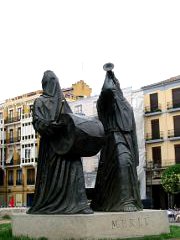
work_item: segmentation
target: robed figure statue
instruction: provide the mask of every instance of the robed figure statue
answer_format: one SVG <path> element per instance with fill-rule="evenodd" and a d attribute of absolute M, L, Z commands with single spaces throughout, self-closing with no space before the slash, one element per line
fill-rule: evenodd
<path fill-rule="evenodd" d="M 35 100 L 33 110 L 33 124 L 34 128 L 40 135 L 40 142 L 38 160 L 36 182 L 34 199 L 32 207 L 28 211 L 29 214 L 65 214 L 88 213 L 93 213 L 88 204 L 85 189 L 85 185 L 81 159 L 79 156 L 68 155 L 59 155 L 59 148 L 57 138 L 61 136 L 62 131 L 64 128 L 64 124 L 61 120 L 60 115 L 62 113 L 67 114 L 71 114 L 72 112 L 63 95 L 63 93 L 60 87 L 58 78 L 56 76 L 52 71 L 46 71 L 43 76 L 42 83 L 43 94 Z M 68 139 L 65 143 L 68 147 Z"/>
<path fill-rule="evenodd" d="M 106 142 L 101 152 L 97 175 L 95 187 L 95 195 L 91 205 L 92 209 L 96 211 L 124 211 L 124 212 L 141 210 L 142 208 L 140 197 L 136 167 L 138 166 L 139 161 L 135 122 L 134 118 L 133 109 L 124 97 L 119 83 L 112 70 L 114 66 L 110 63 L 104 65 L 104 70 L 107 71 L 104 83 L 97 104 L 97 109 L 99 118 L 102 123 L 103 124 L 106 136 Z"/>

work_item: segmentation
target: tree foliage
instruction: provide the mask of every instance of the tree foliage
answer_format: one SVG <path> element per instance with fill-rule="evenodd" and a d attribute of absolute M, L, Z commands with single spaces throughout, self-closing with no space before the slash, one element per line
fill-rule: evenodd
<path fill-rule="evenodd" d="M 161 182 L 163 187 L 166 192 L 172 194 L 176 194 L 180 193 L 180 164 L 176 164 L 176 165 L 171 166 L 164 170 L 161 177 Z"/>

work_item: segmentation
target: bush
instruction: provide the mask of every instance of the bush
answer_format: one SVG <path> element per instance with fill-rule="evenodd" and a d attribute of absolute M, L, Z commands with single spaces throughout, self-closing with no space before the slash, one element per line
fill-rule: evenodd
<path fill-rule="evenodd" d="M 5 220 L 10 220 L 11 218 L 11 216 L 7 214 L 6 214 L 1 218 Z"/>
<path fill-rule="evenodd" d="M 163 187 L 166 192 L 172 194 L 176 194 L 180 193 L 180 164 L 176 164 L 176 165 L 171 166 L 166 169 L 162 174 L 161 181 Z"/>

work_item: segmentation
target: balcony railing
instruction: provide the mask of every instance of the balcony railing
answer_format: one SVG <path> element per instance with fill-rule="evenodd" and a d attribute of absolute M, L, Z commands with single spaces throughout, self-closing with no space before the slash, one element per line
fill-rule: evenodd
<path fill-rule="evenodd" d="M 7 166 L 18 165 L 20 165 L 20 156 L 16 158 L 12 157 L 12 159 L 4 164 Z"/>
<path fill-rule="evenodd" d="M 176 163 L 175 160 L 170 159 L 166 160 L 163 160 L 163 163 L 162 160 L 159 160 L 159 163 L 155 163 L 152 161 L 148 160 L 146 163 L 146 168 L 145 166 L 147 180 L 149 183 L 155 180 L 161 179 L 161 176 L 163 172 L 166 168 L 175 164 Z"/>
<path fill-rule="evenodd" d="M 16 185 L 22 185 L 22 180 L 16 180 Z"/>
<path fill-rule="evenodd" d="M 15 157 L 13 163 L 15 165 L 20 165 L 20 155 L 19 157 L 15 159 Z"/>
<path fill-rule="evenodd" d="M 180 137 L 180 130 L 172 129 L 173 130 L 168 130 L 168 138 Z"/>
<path fill-rule="evenodd" d="M 146 106 L 144 109 L 145 114 L 152 113 L 157 113 L 162 111 L 162 108 L 160 104 L 156 107 L 150 106 Z"/>
<path fill-rule="evenodd" d="M 35 158 L 21 158 L 21 163 L 23 164 L 27 164 L 27 165 L 31 164 L 31 165 L 35 163 L 36 161 L 37 163 L 37 157 Z"/>
<path fill-rule="evenodd" d="M 30 113 L 23 113 L 22 115 L 22 119 L 31 118 L 32 116 L 32 112 L 28 112 Z"/>
<path fill-rule="evenodd" d="M 159 169 L 161 168 L 157 169 L 153 169 L 150 171 L 146 172 L 147 181 L 150 181 L 152 179 L 150 178 L 155 179 L 160 179 L 163 171 L 163 169 Z"/>
<path fill-rule="evenodd" d="M 179 103 L 167 102 L 167 108 L 168 110 L 180 108 L 180 101 Z"/>
<path fill-rule="evenodd" d="M 161 168 L 162 168 L 162 161 L 160 158 L 157 164 L 157 160 L 155 164 L 153 161 L 147 161 L 146 164 L 146 170 L 154 169 Z"/>
<path fill-rule="evenodd" d="M 13 186 L 13 180 L 8 180 L 8 184 L 9 186 Z"/>
<path fill-rule="evenodd" d="M 27 185 L 34 185 L 35 184 L 35 180 L 33 179 L 27 179 Z"/>
<path fill-rule="evenodd" d="M 159 163 L 157 163 L 152 160 L 147 160 L 146 165 L 146 169 L 147 171 L 150 170 L 159 168 L 164 169 L 175 164 L 176 164 L 176 163 L 175 159 L 162 159 L 164 160 L 160 159 L 162 160 L 159 159 Z"/>
<path fill-rule="evenodd" d="M 157 140 L 163 140 L 164 134 L 161 130 L 160 132 L 158 132 L 155 134 L 150 133 L 146 133 L 145 139 L 146 141 Z"/>
<path fill-rule="evenodd" d="M 7 138 L 6 140 L 6 144 L 9 144 L 19 142 L 21 141 L 21 137 L 19 136 L 17 137 Z"/>
<path fill-rule="evenodd" d="M 2 144 L 6 144 L 6 139 L 2 140 L 0 140 L 1 145 Z"/>
<path fill-rule="evenodd" d="M 7 124 L 20 121 L 21 117 L 19 116 L 14 117 L 10 117 L 8 116 L 4 121 L 5 124 Z"/>

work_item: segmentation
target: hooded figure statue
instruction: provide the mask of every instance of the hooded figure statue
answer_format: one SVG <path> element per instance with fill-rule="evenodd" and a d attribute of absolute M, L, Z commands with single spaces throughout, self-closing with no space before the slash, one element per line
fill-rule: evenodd
<path fill-rule="evenodd" d="M 28 211 L 29 214 L 63 214 L 90 213 L 94 212 L 89 207 L 85 191 L 85 186 L 82 165 L 80 157 L 68 156 L 64 155 L 64 156 L 58 154 L 58 151 L 56 141 L 53 140 L 54 136 L 57 137 L 57 132 L 60 134 L 63 127 L 63 123 L 60 118 L 60 113 L 72 113 L 70 108 L 63 95 L 63 93 L 60 87 L 58 78 L 56 76 L 52 71 L 45 71 L 42 81 L 43 94 L 35 100 L 33 110 L 33 123 L 34 129 L 41 135 L 38 159 L 35 193 L 32 207 Z"/>
<path fill-rule="evenodd" d="M 97 109 L 99 118 L 102 123 L 103 124 L 106 136 L 106 142 L 101 152 L 95 187 L 95 193 L 91 205 L 92 209 L 96 211 L 124 211 L 124 212 L 141 210 L 142 208 L 139 191 L 137 173 L 136 168 L 139 163 L 139 159 L 134 116 L 132 108 L 123 95 L 120 85 L 113 72 L 112 73 L 113 64 L 109 63 L 104 65 L 104 69 L 107 71 L 103 87 L 102 88 L 101 93 L 97 102 Z"/>

